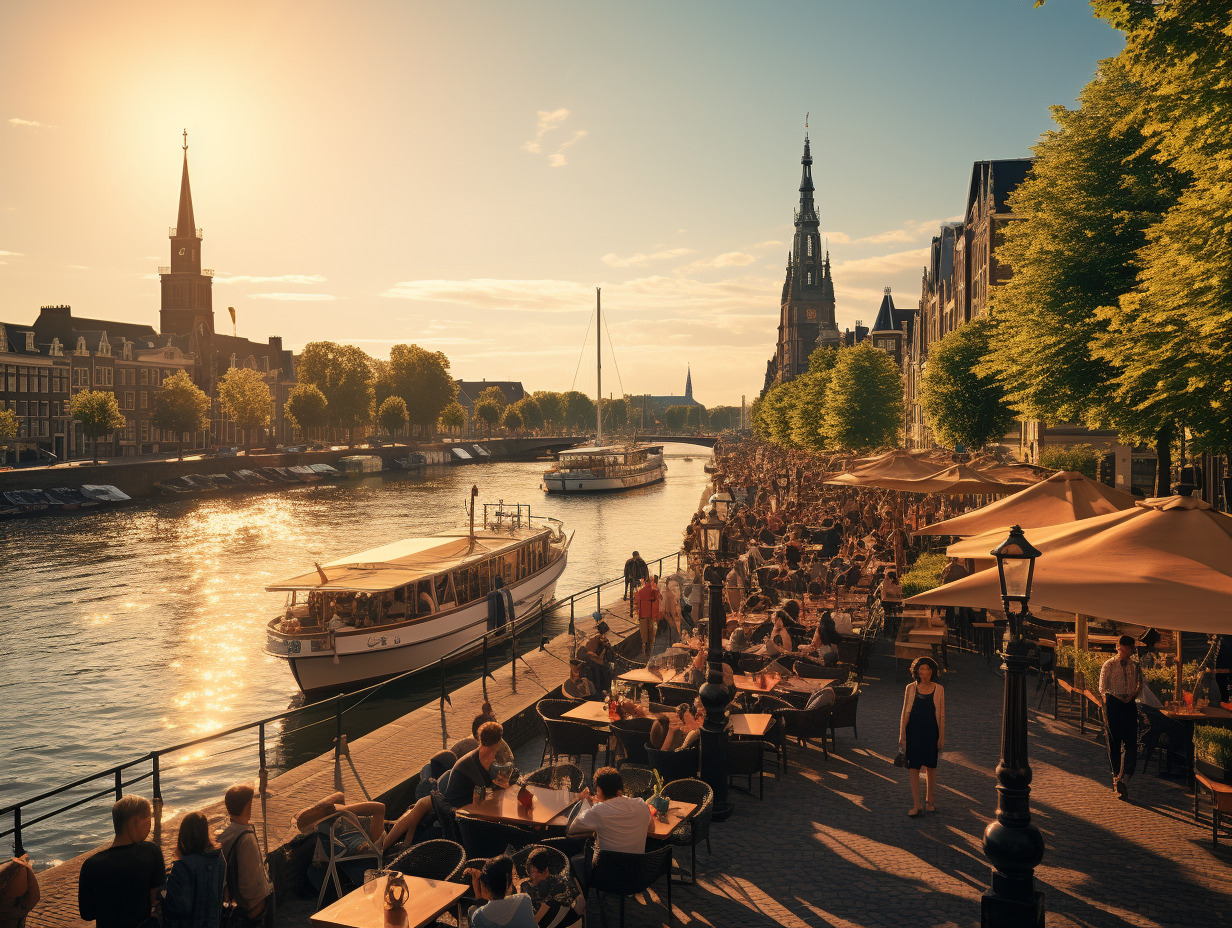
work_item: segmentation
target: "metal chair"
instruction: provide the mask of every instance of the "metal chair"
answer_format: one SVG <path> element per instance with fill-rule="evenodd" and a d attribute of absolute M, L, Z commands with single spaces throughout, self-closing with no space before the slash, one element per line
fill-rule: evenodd
<path fill-rule="evenodd" d="M 396 870 L 405 874 L 440 881 L 456 881 L 460 876 L 466 863 L 466 851 L 459 843 L 443 839 L 431 839 L 415 845 L 401 854 L 388 864 L 388 869 Z"/>
<path fill-rule="evenodd" d="M 827 738 L 830 733 L 830 718 L 832 710 L 830 706 L 818 707 L 811 709 L 803 708 L 779 709 L 771 713 L 782 727 L 784 739 L 794 736 L 801 747 L 815 739 L 820 739 L 820 745 L 824 756 L 828 758 Z"/>
<path fill-rule="evenodd" d="M 487 858 L 502 855 L 510 845 L 516 849 L 535 842 L 538 837 L 536 833 L 524 828 L 499 822 L 492 822 L 470 817 L 465 815 L 459 815 L 456 820 L 462 843 L 468 858 Z"/>
<path fill-rule="evenodd" d="M 686 750 L 672 751 L 663 751 L 647 746 L 646 751 L 651 767 L 659 772 L 665 782 L 683 778 L 696 777 L 699 767 L 699 749 L 695 747 Z"/>
<path fill-rule="evenodd" d="M 624 853 L 613 851 L 600 851 L 590 875 L 589 888 L 594 888 L 598 898 L 601 923 L 606 928 L 606 915 L 603 899 L 603 893 L 619 895 L 620 901 L 620 927 L 624 926 L 625 897 L 648 890 L 663 874 L 668 876 L 666 896 L 667 924 L 672 923 L 671 885 L 672 847 L 670 844 L 641 854 Z M 591 853 L 589 845 L 585 853 Z"/>
<path fill-rule="evenodd" d="M 777 753 L 776 745 L 760 740 L 728 740 L 727 745 L 727 759 L 729 784 L 733 777 L 742 776 L 747 777 L 748 787 L 745 791 L 752 795 L 752 777 L 756 774 L 759 781 L 759 799 L 764 799 L 764 755 L 767 749 Z"/>
<path fill-rule="evenodd" d="M 526 783 L 549 788 L 555 778 L 562 789 L 567 789 L 572 792 L 580 792 L 585 782 L 585 776 L 580 767 L 569 763 L 559 763 L 546 765 L 526 776 Z"/>
<path fill-rule="evenodd" d="M 699 840 L 705 840 L 708 854 L 711 852 L 709 838 L 709 834 L 713 811 L 713 791 L 707 783 L 694 777 L 689 777 L 671 781 L 664 786 L 662 794 L 667 799 L 692 803 L 698 806 L 697 811 L 682 826 L 671 833 L 666 840 L 671 844 L 677 846 L 689 845 L 691 852 L 689 878 L 690 883 L 695 882 L 696 866 L 696 847 Z"/>
<path fill-rule="evenodd" d="M 624 795 L 644 799 L 649 797 L 653 789 L 654 781 L 654 769 L 649 766 L 632 763 L 627 763 L 621 766 L 620 771 L 624 784 Z"/>
<path fill-rule="evenodd" d="M 536 705 L 536 711 L 546 728 L 548 721 L 562 719 L 564 713 L 581 704 L 582 700 L 556 699 L 548 697 L 540 698 Z M 550 741 L 545 737 L 544 749 L 541 759 L 541 765 L 548 760 Z"/>
<path fill-rule="evenodd" d="M 699 689 L 676 684 L 661 683 L 657 685 L 660 703 L 677 706 L 683 703 L 692 704 L 698 695 Z"/>
<path fill-rule="evenodd" d="M 613 735 L 617 738 L 625 752 L 625 762 L 617 764 L 618 768 L 623 767 L 625 763 L 632 763 L 645 765 L 649 763 L 646 753 L 646 748 L 649 737 L 650 731 L 654 724 L 654 718 L 636 718 L 627 720 L 613 722 L 610 727 Z"/>
<path fill-rule="evenodd" d="M 342 876 L 346 876 L 350 882 L 359 885 L 362 881 L 362 871 L 368 869 L 380 869 L 382 865 L 382 855 L 355 814 L 348 811 L 337 811 L 315 823 L 313 828 L 318 840 L 318 851 L 323 851 L 328 857 L 317 900 L 317 909 L 321 908 L 327 889 L 332 885 L 339 900 L 343 897 Z M 360 879 L 354 878 L 358 870 Z"/>
<path fill-rule="evenodd" d="M 440 791 L 433 791 L 431 795 L 431 801 L 434 813 L 441 828 L 442 835 L 445 839 L 461 844 L 461 839 L 456 822 L 457 818 L 455 809 L 446 802 Z"/>

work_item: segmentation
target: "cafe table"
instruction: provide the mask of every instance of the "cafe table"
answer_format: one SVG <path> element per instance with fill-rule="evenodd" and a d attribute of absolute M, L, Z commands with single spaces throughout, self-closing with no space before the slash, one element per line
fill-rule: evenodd
<path fill-rule="evenodd" d="M 672 683 L 683 675 L 684 671 L 679 671 L 669 668 L 665 668 L 659 671 L 652 671 L 645 668 L 635 668 L 619 675 L 617 679 L 627 682 L 653 685 L 661 683 Z"/>
<path fill-rule="evenodd" d="M 1165 717 L 1185 725 L 1186 729 L 1185 745 L 1188 770 L 1188 783 L 1192 785 L 1194 778 L 1194 762 L 1193 729 L 1196 724 L 1216 725 L 1222 727 L 1232 726 L 1232 712 L 1219 706 L 1193 707 L 1189 705 L 1177 708 L 1165 708 L 1161 710 Z"/>
<path fill-rule="evenodd" d="M 454 906 L 471 889 L 470 885 L 403 875 L 409 891 L 408 901 L 401 910 L 391 909 L 387 915 L 384 898 L 388 876 L 383 873 L 375 879 L 354 890 L 332 904 L 310 916 L 312 925 L 333 928 L 421 928 L 432 923 L 442 914 Z"/>
<path fill-rule="evenodd" d="M 676 800 L 669 800 L 669 809 L 667 814 L 663 819 L 652 815 L 651 823 L 646 836 L 664 840 L 687 821 L 699 809 L 697 804 Z M 567 823 L 568 815 L 560 814 L 552 821 L 551 825 L 563 825 Z"/>
<path fill-rule="evenodd" d="M 763 737 L 773 723 L 773 716 L 768 713 L 735 713 L 729 717 L 729 731 L 733 736 L 758 737 Z"/>
<path fill-rule="evenodd" d="M 605 726 L 611 723 L 606 701 L 587 700 L 563 713 L 562 718 L 583 722 L 588 724 Z"/>
<path fill-rule="evenodd" d="M 772 674 L 764 676 L 759 675 L 733 674 L 733 683 L 738 691 L 764 694 L 772 691 L 781 680 L 780 675 Z"/>
<path fill-rule="evenodd" d="M 519 786 L 512 785 L 505 790 L 493 790 L 493 796 L 478 803 L 473 802 L 458 809 L 457 814 L 494 822 L 531 827 L 537 827 L 545 825 L 576 801 L 578 794 L 567 790 L 536 786 L 527 787 L 534 797 L 530 809 L 525 808 L 518 802 Z"/>

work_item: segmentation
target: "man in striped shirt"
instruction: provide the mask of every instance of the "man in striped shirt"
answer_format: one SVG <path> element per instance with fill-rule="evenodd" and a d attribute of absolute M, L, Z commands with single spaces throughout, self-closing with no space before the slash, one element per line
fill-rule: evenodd
<path fill-rule="evenodd" d="M 1127 781 L 1135 769 L 1137 754 L 1138 720 L 1136 700 L 1142 691 L 1143 677 L 1137 661 L 1133 658 L 1136 641 L 1131 635 L 1121 635 L 1117 644 L 1117 654 L 1102 665 L 1099 682 L 1099 690 L 1104 703 L 1104 717 L 1109 760 L 1113 778 L 1113 788 L 1120 799 L 1128 800 Z"/>

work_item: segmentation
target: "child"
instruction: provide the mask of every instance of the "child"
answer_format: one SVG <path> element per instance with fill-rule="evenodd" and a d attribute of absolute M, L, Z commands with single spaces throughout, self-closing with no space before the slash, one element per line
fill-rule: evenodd
<path fill-rule="evenodd" d="M 530 897 L 537 925 L 541 928 L 561 928 L 578 923 L 581 917 L 572 907 L 574 893 L 565 875 L 552 875 L 549 869 L 553 856 L 547 851 L 541 850 L 531 854 L 527 861 L 528 879 L 522 883 L 521 891 Z"/>
<path fill-rule="evenodd" d="M 512 888 L 513 864 L 508 857 L 497 857 L 485 862 L 481 869 L 467 868 L 463 875 L 471 878 L 473 894 L 484 902 L 480 905 L 471 907 L 468 914 L 468 921 L 472 928 L 537 928 L 530 898 L 524 894 L 509 895 Z"/>

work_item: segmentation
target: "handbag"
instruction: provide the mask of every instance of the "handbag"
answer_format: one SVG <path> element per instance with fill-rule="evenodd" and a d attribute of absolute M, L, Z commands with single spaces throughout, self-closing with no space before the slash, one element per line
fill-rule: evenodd
<path fill-rule="evenodd" d="M 904 768 L 907 766 L 907 759 L 904 751 L 898 751 L 896 754 L 893 762 L 895 767 Z"/>

